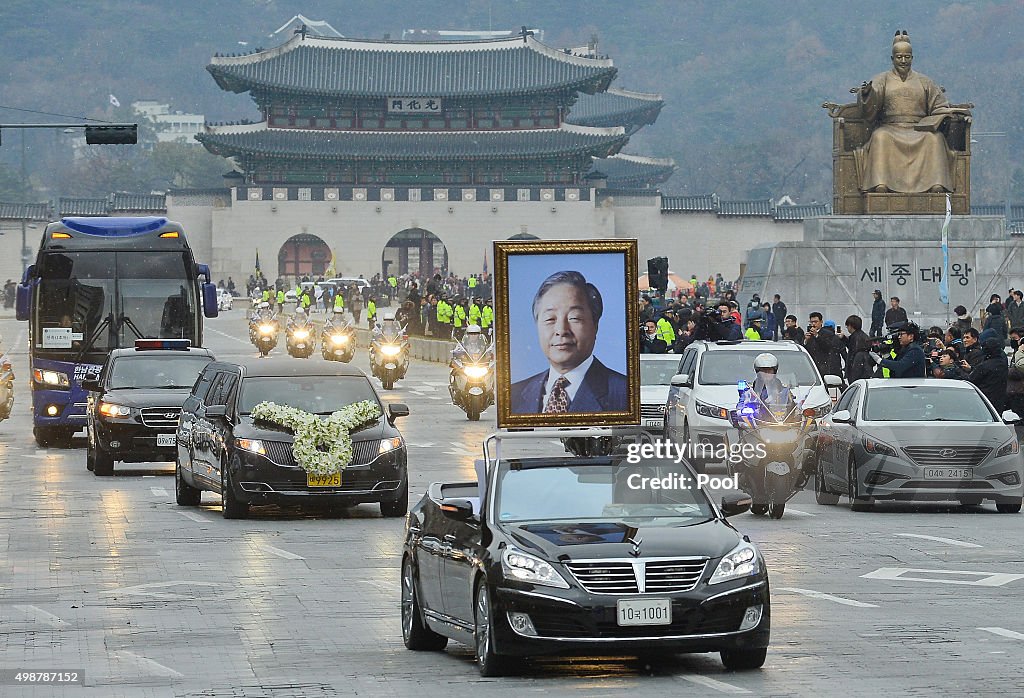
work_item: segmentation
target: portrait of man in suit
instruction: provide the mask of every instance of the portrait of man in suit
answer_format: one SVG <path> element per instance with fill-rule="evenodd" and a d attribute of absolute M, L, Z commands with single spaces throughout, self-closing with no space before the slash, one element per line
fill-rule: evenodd
<path fill-rule="evenodd" d="M 604 305 L 600 291 L 578 271 L 558 271 L 548 276 L 540 285 L 533 298 L 532 313 L 540 349 L 549 361 L 547 369 L 511 385 L 511 414 L 527 414 L 588 413 L 624 411 L 630 409 L 627 376 L 605 366 L 594 354 Z"/>

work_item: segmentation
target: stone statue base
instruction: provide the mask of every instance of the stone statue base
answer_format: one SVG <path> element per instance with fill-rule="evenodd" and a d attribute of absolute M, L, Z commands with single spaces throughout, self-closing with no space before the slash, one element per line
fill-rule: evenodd
<path fill-rule="evenodd" d="M 867 193 L 863 195 L 864 205 L 864 214 L 870 215 L 913 214 L 923 214 L 944 215 L 946 194 L 920 193 L 909 194 L 903 193 Z M 970 215 L 969 201 L 967 196 L 959 193 L 954 193 L 950 195 L 953 215 Z"/>

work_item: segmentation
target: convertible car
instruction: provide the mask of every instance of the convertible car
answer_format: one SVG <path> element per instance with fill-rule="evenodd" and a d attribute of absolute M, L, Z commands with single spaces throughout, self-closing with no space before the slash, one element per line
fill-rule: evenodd
<path fill-rule="evenodd" d="M 719 508 L 694 482 L 696 475 L 687 466 L 653 460 L 634 465 L 618 458 L 559 458 L 507 460 L 477 467 L 487 475 L 482 482 L 434 483 L 407 518 L 401 577 L 403 638 L 410 650 L 442 650 L 450 638 L 474 647 L 481 675 L 494 677 L 509 670 L 509 657 L 562 653 L 718 652 L 729 669 L 754 669 L 764 664 L 770 631 L 769 583 L 765 563 L 758 549 L 724 518 L 749 509 L 747 495 L 727 495 Z"/>

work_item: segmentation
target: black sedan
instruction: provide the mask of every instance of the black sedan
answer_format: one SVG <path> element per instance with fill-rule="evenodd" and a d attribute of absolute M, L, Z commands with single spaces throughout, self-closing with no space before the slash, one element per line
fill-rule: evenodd
<path fill-rule="evenodd" d="M 263 358 L 236 363 L 214 362 L 206 368 L 183 407 L 177 442 L 176 502 L 184 506 L 198 506 L 202 489 L 221 493 L 224 518 L 245 518 L 251 504 L 323 504 L 335 510 L 365 502 L 378 502 L 383 516 L 404 516 L 408 508 L 408 482 L 406 446 L 395 424 L 396 418 L 409 414 L 407 405 L 392 402 L 385 410 L 366 375 L 356 368 L 337 362 L 300 362 L 284 359 Z M 354 456 L 349 466 L 335 476 L 320 476 L 305 472 L 293 455 L 293 432 L 274 422 L 252 419 L 253 407 L 266 401 L 326 417 L 343 407 L 368 400 L 379 406 L 384 416 L 351 433 Z"/>
<path fill-rule="evenodd" d="M 412 650 L 441 650 L 450 638 L 475 647 L 480 672 L 487 677 L 505 672 L 509 656 L 575 652 L 720 652 L 723 663 L 730 669 L 755 669 L 764 663 L 771 629 L 768 574 L 760 551 L 723 518 L 749 509 L 750 499 L 730 494 L 718 509 L 702 490 L 693 488 L 695 474 L 685 466 L 649 461 L 634 466 L 613 458 L 573 458 L 507 460 L 490 465 L 486 483 L 435 483 L 408 515 L 402 567 L 402 615 L 404 644 Z"/>
<path fill-rule="evenodd" d="M 87 407 L 87 468 L 97 476 L 112 476 L 115 461 L 134 462 L 175 461 L 175 435 L 181 408 L 201 372 L 215 358 L 208 349 L 189 347 L 189 340 L 139 340 L 134 348 L 119 349 L 111 352 L 96 379 L 83 379 L 82 386 L 90 392 Z"/>

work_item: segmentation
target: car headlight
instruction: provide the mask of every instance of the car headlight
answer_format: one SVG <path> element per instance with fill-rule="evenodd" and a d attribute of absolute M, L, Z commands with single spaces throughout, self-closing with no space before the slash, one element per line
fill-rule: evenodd
<path fill-rule="evenodd" d="M 331 336 L 331 342 L 336 345 L 345 344 L 348 342 L 348 336 L 343 334 L 336 334 Z"/>
<path fill-rule="evenodd" d="M 396 345 L 386 344 L 381 346 L 381 353 L 387 356 L 395 356 L 399 354 L 401 350 L 400 346 Z"/>
<path fill-rule="evenodd" d="M 885 443 L 869 437 L 863 437 L 862 442 L 864 449 L 869 453 L 894 457 L 898 457 L 898 454 L 895 448 Z"/>
<path fill-rule="evenodd" d="M 1019 453 L 1019 444 L 1018 439 L 1014 438 L 1001 446 L 996 453 L 996 457 L 1000 457 Z"/>
<path fill-rule="evenodd" d="M 506 579 L 559 588 L 569 588 L 568 582 L 547 562 L 537 557 L 512 548 L 505 548 L 502 553 L 501 561 L 503 574 Z"/>
<path fill-rule="evenodd" d="M 309 331 L 302 329 L 293 331 L 293 337 L 296 339 L 303 340 L 309 337 Z"/>
<path fill-rule="evenodd" d="M 131 413 L 131 408 L 127 406 L 121 405 L 114 403 L 100 401 L 98 408 L 100 414 L 106 417 L 116 419 L 123 419 L 129 417 Z"/>
<path fill-rule="evenodd" d="M 481 378 L 485 376 L 489 373 L 489 369 L 485 366 L 469 365 L 464 367 L 464 372 L 468 377 L 476 379 L 477 378 Z"/>
<path fill-rule="evenodd" d="M 395 437 L 388 439 L 381 439 L 379 448 L 378 455 L 382 455 L 392 450 L 400 448 L 403 444 L 401 437 Z"/>
<path fill-rule="evenodd" d="M 68 375 L 64 373 L 50 370 L 34 369 L 33 376 L 36 383 L 49 386 L 54 386 L 60 388 L 70 388 L 70 383 Z"/>
<path fill-rule="evenodd" d="M 709 579 L 708 584 L 715 584 L 758 574 L 761 570 L 760 556 L 754 545 L 746 541 L 741 541 L 734 549 L 722 558 L 715 571 Z"/>
<path fill-rule="evenodd" d="M 237 448 L 261 455 L 266 456 L 267 452 L 263 442 L 257 439 L 252 439 L 238 438 L 234 440 Z"/>
<path fill-rule="evenodd" d="M 729 421 L 729 410 L 725 408 L 706 404 L 700 402 L 696 402 L 696 412 L 700 415 L 713 418 Z"/>
<path fill-rule="evenodd" d="M 825 416 L 831 412 L 833 408 L 831 401 L 828 402 L 817 407 L 810 408 L 813 412 L 813 419 L 819 419 Z"/>

